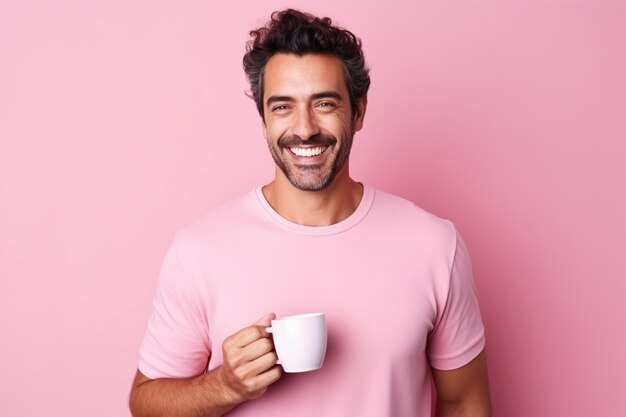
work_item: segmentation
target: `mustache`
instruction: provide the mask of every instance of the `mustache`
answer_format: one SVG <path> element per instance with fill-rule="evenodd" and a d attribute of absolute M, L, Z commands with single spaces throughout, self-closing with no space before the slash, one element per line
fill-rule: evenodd
<path fill-rule="evenodd" d="M 317 134 L 305 140 L 296 135 L 292 135 L 281 137 L 278 141 L 278 146 L 283 147 L 311 146 L 330 146 L 336 144 L 337 140 L 334 136 L 325 134 Z"/>

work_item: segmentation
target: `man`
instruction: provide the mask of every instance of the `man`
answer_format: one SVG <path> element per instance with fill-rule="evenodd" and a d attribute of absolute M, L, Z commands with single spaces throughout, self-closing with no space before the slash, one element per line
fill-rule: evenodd
<path fill-rule="evenodd" d="M 275 180 L 241 198 L 212 210 L 207 216 L 178 233 L 163 263 L 153 311 L 141 349 L 139 368 L 131 393 L 130 406 L 134 416 L 317 416 L 430 417 L 433 381 L 436 388 L 436 412 L 438 416 L 490 416 L 490 409 L 483 332 L 466 249 L 451 223 L 434 217 L 411 203 L 355 181 L 349 176 L 349 158 L 353 135 L 363 127 L 369 82 L 360 42 L 351 32 L 332 26 L 331 21 L 292 10 L 275 13 L 267 26 L 254 31 L 243 62 L 276 168 Z M 283 374 L 265 327 L 274 316 L 323 311 L 328 321 L 328 349 L 322 369 L 300 374 Z"/>

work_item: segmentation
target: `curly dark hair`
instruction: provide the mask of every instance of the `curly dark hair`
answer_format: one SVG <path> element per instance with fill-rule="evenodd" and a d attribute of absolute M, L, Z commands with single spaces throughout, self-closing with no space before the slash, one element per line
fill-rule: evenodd
<path fill-rule="evenodd" d="M 325 53 L 338 56 L 343 61 L 345 82 L 349 93 L 352 114 L 355 115 L 359 101 L 366 96 L 370 84 L 369 69 L 366 65 L 363 53 L 361 40 L 349 31 L 333 25 L 331 19 L 327 17 L 321 18 L 299 11 L 291 9 L 273 12 L 270 20 L 265 26 L 249 32 L 252 39 L 248 42 L 243 60 L 244 69 L 251 88 L 248 96 L 254 100 L 260 115 L 264 118 L 263 97 L 264 92 L 263 75 L 265 66 L 270 58 L 276 53 L 293 53 L 301 56 L 308 53 Z"/>

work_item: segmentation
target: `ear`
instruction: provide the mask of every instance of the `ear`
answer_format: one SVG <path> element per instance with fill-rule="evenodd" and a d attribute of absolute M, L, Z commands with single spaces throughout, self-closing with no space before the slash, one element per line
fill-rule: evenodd
<path fill-rule="evenodd" d="M 262 131 L 263 135 L 266 140 L 268 139 L 267 131 L 267 127 L 265 123 L 263 116 L 261 119 L 262 123 Z"/>
<path fill-rule="evenodd" d="M 364 96 L 357 104 L 357 110 L 354 116 L 354 128 L 355 132 L 359 131 L 362 128 L 366 111 L 367 105 L 367 96 Z"/>

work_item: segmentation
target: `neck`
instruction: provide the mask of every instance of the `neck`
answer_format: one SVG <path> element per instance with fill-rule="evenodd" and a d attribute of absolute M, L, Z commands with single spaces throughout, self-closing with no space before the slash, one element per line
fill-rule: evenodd
<path fill-rule="evenodd" d="M 357 209 L 363 194 L 363 186 L 349 177 L 346 165 L 344 173 L 340 172 L 328 186 L 319 191 L 305 191 L 298 189 L 291 184 L 281 171 L 277 169 L 276 178 L 262 189 L 265 198 L 275 211 L 283 217 L 295 223 L 307 226 L 325 226 L 335 224 L 349 217 Z"/>

